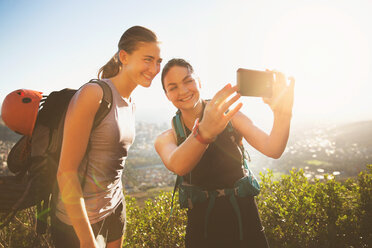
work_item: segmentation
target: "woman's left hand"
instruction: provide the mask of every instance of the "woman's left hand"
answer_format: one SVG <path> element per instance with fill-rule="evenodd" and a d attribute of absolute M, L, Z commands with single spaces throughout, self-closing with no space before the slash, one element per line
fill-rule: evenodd
<path fill-rule="evenodd" d="M 270 106 L 274 114 L 283 114 L 291 116 L 292 112 L 293 105 L 294 99 L 294 90 L 295 80 L 293 77 L 289 77 L 290 84 L 288 86 L 286 76 L 282 73 L 277 71 L 273 71 L 275 77 L 274 78 L 272 97 L 270 98 L 263 98 L 263 101 Z"/>

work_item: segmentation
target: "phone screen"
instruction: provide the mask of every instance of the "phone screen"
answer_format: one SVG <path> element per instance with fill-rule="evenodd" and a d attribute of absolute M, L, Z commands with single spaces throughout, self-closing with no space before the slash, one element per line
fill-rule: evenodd
<path fill-rule="evenodd" d="M 237 71 L 237 79 L 238 91 L 242 96 L 265 97 L 272 97 L 272 85 L 274 80 L 274 76 L 273 72 L 262 71 L 239 68 Z"/>

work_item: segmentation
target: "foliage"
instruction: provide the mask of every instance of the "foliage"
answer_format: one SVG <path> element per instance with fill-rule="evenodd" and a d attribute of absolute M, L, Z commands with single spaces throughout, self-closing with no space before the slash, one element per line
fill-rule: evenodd
<path fill-rule="evenodd" d="M 172 216 L 168 224 L 171 208 L 172 192 L 162 192 L 153 200 L 150 199 L 145 202 L 145 206 L 143 208 L 139 208 L 134 198 L 128 196 L 126 197 L 127 209 L 127 224 L 125 242 L 124 247 L 184 247 L 184 240 L 186 225 L 186 211 L 179 208 L 177 193 L 173 205 L 173 211 Z"/>
<path fill-rule="evenodd" d="M 37 247 L 41 248 L 52 247 L 51 242 L 49 229 L 45 235 L 38 235 L 35 230 L 36 224 L 36 219 L 35 215 L 36 211 L 36 208 L 32 208 L 26 209 L 17 213 L 14 219 L 10 223 L 9 225 L 0 230 L 0 248 L 6 247 L 23 248 L 33 248 Z"/>
<path fill-rule="evenodd" d="M 278 180 L 273 180 L 273 172 L 269 171 L 265 175 L 261 174 L 261 194 L 256 198 L 267 237 L 272 248 L 281 247 L 295 248 L 302 247 L 310 248 L 317 247 L 349 248 L 354 247 L 372 247 L 372 165 L 368 165 L 366 171 L 361 172 L 356 178 L 342 182 L 336 181 L 332 176 L 325 176 L 324 180 L 318 180 L 311 182 L 305 177 L 302 170 L 292 170 L 289 175 L 284 175 Z M 148 199 L 143 207 L 139 207 L 134 197 L 126 196 L 127 212 L 127 223 L 124 247 L 184 247 L 185 228 L 187 219 L 185 210 L 179 208 L 177 193 L 174 202 L 174 208 L 171 220 L 167 228 L 171 205 L 172 192 L 162 192 L 153 199 Z M 33 212 L 35 210 L 25 210 L 17 214 L 17 219 L 6 228 L 0 231 L 0 247 L 51 247 L 49 236 L 43 237 L 37 236 L 33 227 L 35 222 Z"/>
<path fill-rule="evenodd" d="M 284 175 L 279 181 L 272 181 L 273 174 L 270 170 L 266 175 L 261 174 L 261 180 L 262 192 L 257 198 L 263 224 L 271 247 L 335 247 L 339 248 L 346 247 L 367 247 L 372 245 L 372 214 L 372 165 L 368 165 L 368 171 L 361 172 L 356 180 L 350 179 L 343 183 L 337 181 L 330 176 L 324 175 L 324 182 L 317 180 L 313 183 L 307 180 L 302 170 L 292 170 L 289 175 Z"/>

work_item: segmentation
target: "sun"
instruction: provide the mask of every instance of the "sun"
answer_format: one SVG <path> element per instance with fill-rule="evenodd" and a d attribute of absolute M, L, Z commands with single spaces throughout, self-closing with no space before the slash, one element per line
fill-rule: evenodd
<path fill-rule="evenodd" d="M 296 100 L 295 109 L 311 114 L 341 114 L 345 107 L 352 102 L 358 101 L 363 87 L 368 81 L 371 64 L 369 57 L 371 49 L 363 32 L 359 27 L 358 23 L 345 13 L 325 5 L 317 6 L 312 5 L 294 9 L 283 17 L 267 34 L 264 47 L 265 54 L 262 59 L 270 63 L 279 70 L 289 73 L 296 77 Z"/>

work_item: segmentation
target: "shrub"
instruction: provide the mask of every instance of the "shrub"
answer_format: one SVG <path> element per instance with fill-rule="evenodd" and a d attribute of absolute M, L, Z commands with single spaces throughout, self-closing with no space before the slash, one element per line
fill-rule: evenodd
<path fill-rule="evenodd" d="M 317 180 L 313 183 L 307 180 L 302 170 L 292 170 L 289 175 L 285 175 L 278 181 L 272 181 L 273 174 L 270 170 L 266 175 L 261 174 L 261 181 L 262 190 L 257 199 L 262 220 L 271 247 L 335 247 L 339 248 L 346 247 L 367 247 L 372 245 L 372 174 L 372 166 L 368 165 L 368 171 L 361 172 L 356 180 L 350 179 L 343 183 L 337 181 L 332 177 L 325 175 L 324 182 Z"/>
<path fill-rule="evenodd" d="M 179 208 L 178 199 L 178 194 L 176 194 L 173 206 L 173 210 L 172 217 L 168 225 L 168 222 L 170 214 L 171 206 L 172 192 L 162 192 L 153 200 L 150 199 L 145 202 L 145 206 L 141 209 L 137 206 L 134 198 L 128 196 L 126 197 L 127 209 L 127 226 L 124 247 L 184 247 L 184 240 L 186 225 L 186 211 Z"/>
<path fill-rule="evenodd" d="M 281 247 L 295 248 L 302 247 L 307 248 L 332 247 L 336 248 L 367 247 L 372 247 L 372 165 L 368 165 L 366 171 L 361 172 L 356 179 L 349 179 L 344 182 L 340 182 L 331 177 L 326 175 L 323 181 L 310 182 L 304 175 L 303 170 L 292 170 L 289 175 L 284 175 L 278 180 L 273 180 L 273 174 L 270 170 L 265 175 L 261 174 L 261 194 L 256 198 L 267 237 L 272 248 Z M 184 241 L 187 217 L 186 210 L 180 210 L 177 193 L 174 200 L 174 208 L 171 220 L 167 227 L 171 206 L 172 192 L 161 192 L 157 197 L 147 200 L 144 207 L 139 207 L 134 197 L 126 196 L 127 212 L 127 226 L 124 247 L 184 247 Z M 35 209 L 28 209 L 18 213 L 16 219 L 7 227 L 0 231 L 0 247 L 52 247 L 49 234 L 40 237 L 34 232 L 35 216 Z"/>

